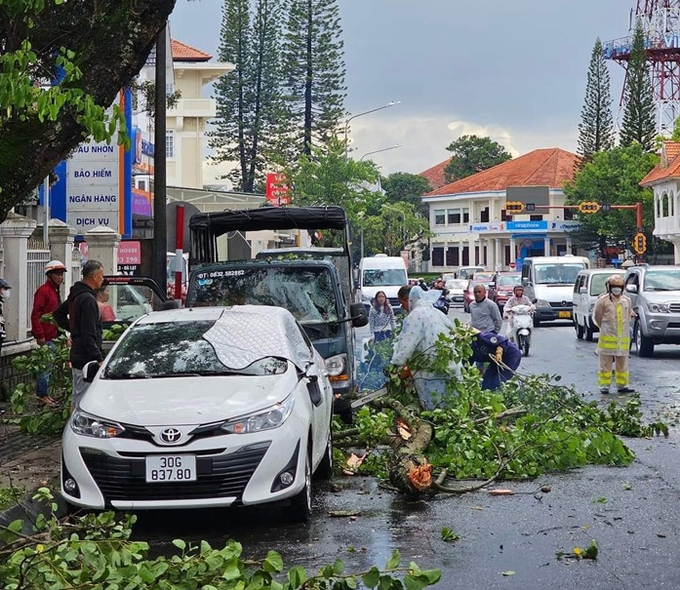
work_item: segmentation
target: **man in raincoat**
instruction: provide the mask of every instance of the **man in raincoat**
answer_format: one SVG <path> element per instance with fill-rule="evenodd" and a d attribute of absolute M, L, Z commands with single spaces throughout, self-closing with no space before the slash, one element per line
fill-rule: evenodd
<path fill-rule="evenodd" d="M 623 394 L 635 392 L 629 385 L 629 378 L 628 363 L 630 343 L 630 318 L 634 315 L 631 311 L 631 301 L 623 292 L 624 280 L 621 275 L 613 275 L 607 280 L 605 293 L 598 298 L 593 311 L 593 320 L 600 330 L 598 342 L 599 367 L 598 382 L 601 394 L 609 394 L 612 377 L 612 364 L 614 364 L 615 381 L 618 392 Z"/>
<path fill-rule="evenodd" d="M 421 354 L 430 359 L 435 357 L 435 346 L 440 334 L 449 335 L 454 326 L 450 319 L 435 308 L 429 299 L 427 293 L 417 287 L 404 286 L 399 289 L 398 297 L 403 309 L 409 313 L 403 322 L 402 329 L 395 341 L 391 364 L 403 366 L 414 357 Z M 446 382 L 451 376 L 460 374 L 460 366 L 453 362 L 449 365 L 449 369 L 444 375 L 422 370 L 413 370 L 414 384 L 423 407 L 429 410 L 434 409 L 439 403 L 446 392 Z"/>

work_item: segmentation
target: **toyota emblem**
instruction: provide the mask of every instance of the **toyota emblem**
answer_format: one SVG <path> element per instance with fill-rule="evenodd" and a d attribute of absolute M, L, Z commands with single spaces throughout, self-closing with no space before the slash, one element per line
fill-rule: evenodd
<path fill-rule="evenodd" d="M 167 428 L 160 432 L 160 438 L 163 442 L 171 444 L 178 442 L 182 435 L 181 431 L 176 428 Z"/>

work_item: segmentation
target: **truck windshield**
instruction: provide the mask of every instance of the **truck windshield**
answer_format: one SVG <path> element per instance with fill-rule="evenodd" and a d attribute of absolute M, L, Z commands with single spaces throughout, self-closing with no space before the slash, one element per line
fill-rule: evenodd
<path fill-rule="evenodd" d="M 363 271 L 363 285 L 369 287 L 393 286 L 397 285 L 402 286 L 407 284 L 407 276 L 405 270 L 399 269 L 367 269 Z"/>
<path fill-rule="evenodd" d="M 325 323 L 339 321 L 336 305 L 336 299 L 330 272 L 327 268 L 275 267 L 249 267 L 231 268 L 223 270 L 209 270 L 197 273 L 190 289 L 190 299 L 187 304 L 194 306 L 227 306 L 248 304 L 278 306 L 289 310 L 301 324 Z"/>
<path fill-rule="evenodd" d="M 570 263 L 561 263 L 539 264 L 535 265 L 536 273 L 536 283 L 539 284 L 572 285 L 575 283 L 576 277 L 579 271 L 585 268 L 585 263 L 572 262 Z"/>

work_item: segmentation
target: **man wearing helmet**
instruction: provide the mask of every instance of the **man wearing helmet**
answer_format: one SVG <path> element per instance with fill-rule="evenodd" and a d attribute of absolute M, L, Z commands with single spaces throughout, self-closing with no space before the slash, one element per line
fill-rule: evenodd
<path fill-rule="evenodd" d="M 61 303 L 60 287 L 64 280 L 64 274 L 67 270 L 64 264 L 58 260 L 52 260 L 45 265 L 46 282 L 35 291 L 31 319 L 31 332 L 39 346 L 47 346 L 53 350 L 54 342 L 58 335 L 58 327 L 53 323 L 41 321 L 44 314 L 52 314 Z M 50 370 L 48 369 L 38 376 L 36 387 L 36 391 L 39 401 L 43 404 L 50 407 L 56 406 L 56 402 L 49 396 Z"/>
<path fill-rule="evenodd" d="M 598 298 L 593 311 L 593 320 L 600 330 L 598 341 L 599 366 L 598 383 L 602 394 L 609 394 L 612 377 L 612 363 L 614 366 L 615 382 L 619 393 L 631 393 L 635 390 L 629 387 L 628 361 L 630 344 L 630 319 L 633 315 L 630 298 L 623 294 L 624 278 L 620 275 L 612 275 L 606 282 L 606 292 Z"/>

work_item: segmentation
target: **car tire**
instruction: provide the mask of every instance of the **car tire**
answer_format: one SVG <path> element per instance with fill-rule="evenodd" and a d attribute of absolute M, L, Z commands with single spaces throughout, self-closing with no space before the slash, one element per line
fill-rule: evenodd
<path fill-rule="evenodd" d="M 652 357 L 654 353 L 654 343 L 652 339 L 644 336 L 642 332 L 639 320 L 635 320 L 634 334 L 636 349 L 638 357 L 647 358 Z"/>
<path fill-rule="evenodd" d="M 590 323 L 586 319 L 585 328 L 585 337 L 586 341 L 591 342 L 593 341 L 594 333 L 594 331 Z"/>
<path fill-rule="evenodd" d="M 333 456 L 332 433 L 332 423 L 330 428 L 327 442 L 323 457 L 317 468 L 316 473 L 315 471 L 314 476 L 322 480 L 327 480 L 332 478 L 333 472 Z"/>
<path fill-rule="evenodd" d="M 582 340 L 584 337 L 584 327 L 579 324 L 578 321 L 577 317 L 575 315 L 574 319 L 577 339 Z"/>
<path fill-rule="evenodd" d="M 534 315 L 533 320 L 533 326 L 536 328 L 540 327 L 540 320 L 536 317 Z"/>
<path fill-rule="evenodd" d="M 288 515 L 291 522 L 300 523 L 308 522 L 311 517 L 312 509 L 312 484 L 311 455 L 308 449 L 305 463 L 304 476 L 305 480 L 303 489 L 295 496 L 290 501 L 290 505 Z"/>

